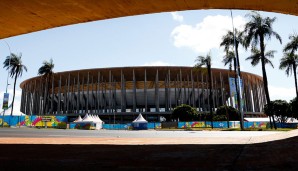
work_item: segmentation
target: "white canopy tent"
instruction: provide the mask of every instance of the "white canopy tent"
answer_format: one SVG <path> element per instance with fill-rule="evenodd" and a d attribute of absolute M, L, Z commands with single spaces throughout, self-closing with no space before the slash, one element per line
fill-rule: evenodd
<path fill-rule="evenodd" d="M 82 119 L 80 115 L 78 117 L 74 122 L 79 123 L 88 123 L 88 122 L 94 125 L 92 126 L 95 126 L 95 129 L 98 130 L 102 128 L 103 121 L 97 116 L 99 115 L 96 115 L 86 114 L 83 119 Z"/>
<path fill-rule="evenodd" d="M 137 118 L 132 122 L 135 123 L 148 123 L 148 121 L 144 119 L 141 113 L 140 113 Z"/>
<path fill-rule="evenodd" d="M 138 130 L 143 130 L 148 129 L 148 121 L 144 119 L 141 113 L 140 113 L 136 119 L 132 122 L 133 129 Z"/>
<path fill-rule="evenodd" d="M 79 115 L 77 119 L 72 122 L 82 122 L 83 120 L 80 115 Z"/>
<path fill-rule="evenodd" d="M 82 121 L 83 122 L 93 122 L 93 119 L 91 115 L 87 114 L 86 114 Z"/>

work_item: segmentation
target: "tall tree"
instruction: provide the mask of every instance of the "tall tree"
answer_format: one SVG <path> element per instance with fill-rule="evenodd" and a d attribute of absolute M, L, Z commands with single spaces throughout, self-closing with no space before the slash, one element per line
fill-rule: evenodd
<path fill-rule="evenodd" d="M 194 67 L 196 69 L 200 69 L 204 66 L 206 66 L 207 71 L 208 75 L 209 95 L 209 109 L 211 117 L 211 126 L 213 129 L 213 98 L 212 85 L 212 81 L 211 62 L 211 57 L 210 53 L 205 56 L 198 56 L 196 60 L 195 61 L 196 63 Z"/>
<path fill-rule="evenodd" d="M 236 97 L 237 98 L 236 101 L 238 102 L 238 106 L 236 106 L 239 111 L 241 111 L 241 103 L 240 92 L 238 87 L 238 73 L 240 78 L 241 80 L 241 73 L 240 68 L 239 55 L 238 51 L 239 45 L 242 45 L 243 47 L 244 41 L 243 36 L 243 32 L 241 32 L 236 29 L 234 29 L 234 32 L 230 31 L 226 32 L 228 33 L 222 37 L 222 41 L 219 46 L 223 46 L 226 53 L 222 62 L 224 62 L 225 66 L 228 64 L 231 71 L 232 65 L 233 62 L 235 76 L 233 77 L 235 77 Z M 242 117 L 240 116 L 240 120 L 241 130 L 243 130 L 244 129 L 242 121 Z M 241 113 L 239 113 L 240 114 L 241 116 Z"/>
<path fill-rule="evenodd" d="M 44 95 L 45 100 L 44 103 L 44 107 L 43 109 L 45 113 L 48 104 L 49 94 L 49 89 L 51 82 L 52 77 L 54 72 L 53 73 L 54 65 L 53 60 L 51 59 L 48 61 L 43 61 L 42 65 L 39 69 L 38 71 L 38 75 L 43 75 L 44 79 L 47 80 L 47 87 L 46 91 L 47 90 Z"/>
<path fill-rule="evenodd" d="M 235 53 L 232 51 L 226 51 L 225 57 L 224 55 L 223 58 L 222 62 L 223 62 L 225 66 L 228 65 L 229 67 L 230 72 L 234 67 L 235 74 L 236 72 L 236 66 Z"/>
<path fill-rule="evenodd" d="M 262 55 L 260 50 L 255 47 L 252 47 L 251 52 L 251 56 L 247 57 L 246 60 L 251 60 L 251 64 L 253 67 L 258 65 L 262 59 Z M 264 60 L 265 64 L 269 64 L 273 69 L 274 67 L 274 66 L 270 59 L 270 58 L 274 58 L 274 53 L 275 55 L 276 51 L 272 50 L 265 52 L 264 56 Z"/>
<path fill-rule="evenodd" d="M 295 86 L 296 93 L 296 97 L 298 97 L 297 80 L 297 67 L 298 55 L 291 53 L 284 53 L 284 55 L 282 59 L 280 60 L 280 64 L 279 69 L 284 70 L 285 68 L 285 72 L 287 76 L 291 75 L 293 71 L 294 74 Z"/>
<path fill-rule="evenodd" d="M 292 115 L 292 117 L 298 119 L 298 99 L 296 96 L 292 101 L 291 99 L 289 105 L 290 103 L 290 111 Z"/>
<path fill-rule="evenodd" d="M 284 48 L 283 51 L 286 52 L 281 60 L 280 65 L 280 69 L 286 69 L 286 75 L 289 76 L 292 72 L 292 68 L 293 70 L 295 82 L 296 96 L 296 98 L 298 98 L 297 75 L 296 67 L 297 69 L 297 63 L 298 59 L 296 54 L 294 53 L 297 51 L 298 47 L 298 35 L 295 33 L 293 34 L 289 36 L 290 42 L 287 43 Z"/>
<path fill-rule="evenodd" d="M 239 45 L 243 45 L 244 41 L 243 36 L 243 32 L 241 32 L 236 29 L 235 28 L 235 32 L 233 33 L 232 31 L 228 31 L 227 34 L 222 37 L 222 43 L 221 41 L 220 46 L 223 46 L 226 53 L 226 54 L 231 51 L 234 47 L 235 45 L 235 51 L 234 56 L 238 57 L 237 58 L 237 62 L 236 64 L 236 61 L 233 63 L 235 63 L 234 66 L 237 64 L 238 67 L 239 68 L 234 67 L 235 71 L 238 69 L 238 73 L 240 74 L 240 68 L 239 55 L 238 51 Z M 235 36 L 234 38 L 234 34 L 235 33 Z M 233 60 L 236 60 L 235 58 Z"/>
<path fill-rule="evenodd" d="M 234 100 L 238 102 L 238 104 L 237 106 L 235 105 L 238 111 L 240 111 L 241 107 L 241 100 L 239 91 L 238 87 L 238 83 L 239 84 L 237 80 L 238 80 L 238 75 L 236 70 L 237 70 L 236 60 L 235 53 L 232 51 L 226 51 L 226 55 L 223 57 L 223 61 L 222 61 L 226 67 L 226 65 L 229 65 L 230 72 L 232 70 L 232 66 L 234 66 L 234 75 L 235 73 L 234 77 L 236 92 L 236 98 L 238 99 Z M 238 112 L 239 116 L 239 118 L 241 130 L 244 130 L 244 126 L 242 121 L 241 112 Z"/>
<path fill-rule="evenodd" d="M 251 51 L 252 55 L 246 58 L 246 60 L 251 60 L 251 65 L 254 66 L 258 65 L 262 59 L 262 57 L 265 64 L 268 64 L 274 68 L 274 67 L 272 63 L 269 58 L 273 58 L 274 57 L 274 53 L 276 53 L 276 51 L 272 50 L 271 50 L 267 52 L 265 52 L 264 57 L 264 59 L 262 56 L 262 54 L 260 50 L 255 47 L 252 47 Z M 272 124 L 271 117 L 273 120 L 274 126 L 276 129 L 276 125 L 273 117 L 273 113 L 269 112 L 271 113 L 265 113 L 268 114 L 270 117 L 270 125 L 272 129 Z M 271 101 L 267 102 L 267 104 L 271 103 Z"/>
<path fill-rule="evenodd" d="M 15 94 L 15 90 L 16 86 L 17 78 L 22 76 L 23 72 L 23 71 L 27 71 L 27 67 L 26 66 L 22 64 L 22 60 L 21 59 L 22 55 L 17 55 L 13 53 L 11 53 L 10 56 L 7 56 L 3 64 L 7 71 L 8 69 L 11 78 L 14 78 L 14 82 L 13 95 L 11 109 L 11 116 L 13 113 L 14 106 Z"/>
<path fill-rule="evenodd" d="M 250 13 L 245 16 L 248 17 L 250 21 L 249 22 L 245 24 L 245 28 L 244 31 L 246 35 L 244 38 L 245 44 L 244 42 L 246 49 L 251 43 L 252 47 L 256 47 L 259 43 L 260 50 L 262 70 L 263 77 L 263 81 L 266 99 L 267 103 L 270 103 L 270 97 L 268 87 L 268 83 L 266 71 L 265 66 L 266 62 L 265 61 L 265 39 L 270 40 L 273 35 L 280 43 L 282 43 L 282 39 L 278 33 L 274 31 L 272 26 L 275 21 L 276 21 L 276 17 L 273 18 L 267 17 L 264 18 L 257 12 L 254 11 Z M 273 120 L 275 126 L 275 122 L 273 118 Z"/>
<path fill-rule="evenodd" d="M 283 50 L 285 52 L 295 53 L 297 51 L 298 47 L 298 36 L 295 32 L 294 34 L 292 34 L 289 36 L 290 42 L 288 42 L 285 46 Z"/>

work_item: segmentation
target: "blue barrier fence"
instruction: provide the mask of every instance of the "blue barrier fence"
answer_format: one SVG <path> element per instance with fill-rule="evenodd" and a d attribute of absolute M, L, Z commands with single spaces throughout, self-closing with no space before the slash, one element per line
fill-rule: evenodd
<path fill-rule="evenodd" d="M 279 128 L 298 128 L 298 123 L 276 123 L 276 126 Z"/>
<path fill-rule="evenodd" d="M 178 122 L 178 128 L 210 128 L 212 127 L 212 123 L 209 121 L 194 121 L 192 122 Z M 224 121 L 214 121 L 213 123 L 213 127 L 216 128 L 240 128 L 240 122 L 238 121 L 228 121 L 230 122 Z M 244 122 L 244 127 L 247 128 L 266 128 L 266 126 L 268 122 Z"/>
<path fill-rule="evenodd" d="M 42 121 L 42 117 L 40 116 L 34 115 L 30 116 L 26 115 L 18 116 L 5 115 L 3 119 L 3 116 L 0 116 L 0 125 L 4 124 L 4 126 L 41 126 L 45 126 L 45 122 Z M 51 127 L 55 127 L 60 123 L 66 123 L 68 119 L 67 116 L 47 116 L 51 118 L 51 122 L 47 122 L 47 126 Z"/>
<path fill-rule="evenodd" d="M 126 123 L 128 124 L 103 124 L 103 129 L 116 130 L 125 130 L 132 129 L 132 124 L 130 123 Z M 153 123 L 148 123 L 147 125 L 148 129 L 154 129 L 161 128 L 161 123 L 155 122 Z"/>
<path fill-rule="evenodd" d="M 0 124 L 1 126 L 3 122 L 5 126 L 45 126 L 40 116 L 35 115 L 29 116 L 28 115 L 16 116 L 5 115 L 3 120 L 3 116 L 0 116 Z M 191 122 L 178 122 L 178 128 L 210 128 L 211 126 L 211 122 L 207 121 L 193 121 Z M 240 126 L 240 122 L 238 121 L 229 121 L 231 122 L 223 121 L 216 121 L 214 122 L 213 123 L 213 127 L 216 128 L 239 128 Z M 103 129 L 107 129 L 124 130 L 130 129 L 132 127 L 131 123 L 126 123 L 128 124 L 103 124 Z M 68 119 L 67 116 L 49 116 L 53 119 L 52 120 L 51 122 L 47 122 L 47 126 L 54 127 L 55 127 L 60 123 L 64 123 L 66 124 Z M 244 122 L 244 127 L 247 128 L 264 128 L 268 127 L 268 122 Z M 277 123 L 277 127 L 280 128 L 296 128 L 298 127 L 298 123 Z M 148 129 L 156 129 L 161 128 L 161 123 L 159 122 L 151 122 L 147 125 Z M 70 123 L 69 127 L 70 129 L 83 128 L 87 129 L 89 125 L 78 125 L 74 123 Z"/>

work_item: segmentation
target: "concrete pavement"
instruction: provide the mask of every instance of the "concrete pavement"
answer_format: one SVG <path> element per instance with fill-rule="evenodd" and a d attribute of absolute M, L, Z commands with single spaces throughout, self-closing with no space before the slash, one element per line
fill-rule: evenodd
<path fill-rule="evenodd" d="M 136 138 L 136 135 L 123 135 L 129 131 L 110 131 L 111 136 L 98 137 L 103 132 L 97 131 L 97 135 L 92 135 L 85 137 L 80 134 L 78 136 L 74 134 L 72 135 L 47 135 L 53 137 L 16 137 L 0 137 L 0 144 L 94 144 L 133 145 L 168 144 L 247 144 L 262 143 L 272 141 L 280 140 L 292 137 L 298 136 L 298 130 L 294 130 L 285 132 L 282 131 L 278 132 L 272 132 L 270 131 L 264 134 L 259 134 L 264 132 L 259 131 L 255 132 L 249 131 L 240 132 L 236 133 L 235 131 L 198 131 L 199 135 L 195 135 L 196 131 L 188 131 L 189 134 L 178 134 L 185 131 L 162 131 L 166 133 L 164 134 L 159 131 L 151 131 L 147 136 L 148 131 L 137 131 L 138 135 L 146 134 L 144 136 Z M 177 137 L 172 136 L 169 134 L 177 135 Z M 111 134 L 116 132 L 120 134 Z M 104 133 L 109 134 L 109 131 Z"/>
<path fill-rule="evenodd" d="M 298 170 L 298 149 L 298 130 L 292 130 L 294 131 L 282 132 L 259 136 L 221 137 L 189 137 L 145 138 L 130 138 L 104 137 L 100 138 L 82 137 L 69 137 L 31 138 L 9 137 L 0 138 L 0 170 L 28 170 L 32 171 L 37 170 L 69 170 L 73 171 L 92 170 L 163 170 L 198 170 L 208 171 L 212 170 L 225 171 L 257 170 L 284 171 Z"/>

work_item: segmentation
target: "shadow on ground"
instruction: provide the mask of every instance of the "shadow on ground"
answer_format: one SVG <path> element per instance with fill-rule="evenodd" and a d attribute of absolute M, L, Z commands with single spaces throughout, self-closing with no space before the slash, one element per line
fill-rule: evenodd
<path fill-rule="evenodd" d="M 287 139 L 271 142 L 256 144 L 238 145 L 30 145 L 26 144 L 20 145 L 0 144 L 0 170 L 67 170 L 71 171 L 78 170 L 167 170 L 260 170 L 298 170 L 297 160 L 298 162 L 298 137 L 295 137 Z"/>

